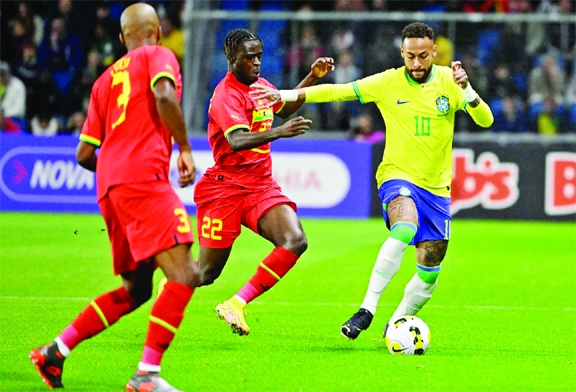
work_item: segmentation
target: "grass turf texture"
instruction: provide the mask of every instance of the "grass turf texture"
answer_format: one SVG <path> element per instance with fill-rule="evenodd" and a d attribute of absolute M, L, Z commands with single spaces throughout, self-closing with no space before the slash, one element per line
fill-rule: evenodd
<path fill-rule="evenodd" d="M 261 260 L 273 247 L 246 229 L 237 242 L 222 276 L 212 285 L 196 291 L 181 328 L 163 361 L 163 376 L 176 387 L 188 391 L 371 391 L 394 390 L 462 391 L 576 391 L 576 224 L 570 223 L 501 222 L 453 220 L 451 242 L 434 297 L 419 314 L 431 327 L 432 343 L 425 356 L 394 356 L 388 353 L 380 333 L 401 298 L 404 286 L 415 271 L 413 247 L 409 248 L 398 273 L 385 292 L 371 328 L 353 342 L 341 337 L 339 328 L 361 303 L 377 251 L 388 234 L 382 220 L 303 220 L 303 224 L 309 240 L 309 249 L 283 281 L 249 306 L 248 322 L 253 332 L 245 338 L 232 334 L 227 325 L 215 317 L 214 306 L 233 295 L 253 273 Z M 108 239 L 99 215 L 61 215 L 0 213 L 0 391 L 48 391 L 27 357 L 30 349 L 51 341 L 96 296 L 119 286 L 121 279 L 112 277 Z M 120 391 L 134 371 L 141 354 L 151 302 L 107 330 L 77 347 L 65 363 L 63 381 L 67 391 Z M 163 275 L 158 270 L 155 282 Z"/>

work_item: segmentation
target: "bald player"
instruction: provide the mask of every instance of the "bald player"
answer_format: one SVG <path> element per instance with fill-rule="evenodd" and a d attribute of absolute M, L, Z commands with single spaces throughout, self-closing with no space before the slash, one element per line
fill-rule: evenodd
<path fill-rule="evenodd" d="M 108 230 L 112 251 L 114 274 L 122 277 L 122 286 L 93 300 L 67 328 L 52 342 L 31 352 L 30 357 L 49 388 L 62 388 L 63 363 L 72 350 L 81 342 L 96 335 L 151 298 L 154 268 L 160 267 L 169 280 L 152 307 L 142 358 L 135 373 L 126 386 L 126 391 L 177 391 L 159 376 L 162 356 L 169 346 L 183 318 L 185 309 L 199 280 L 199 274 L 190 251 L 193 239 L 190 221 L 184 206 L 169 182 L 169 165 L 173 140 L 178 146 L 179 183 L 182 187 L 193 184 L 196 172 L 180 106 L 182 86 L 178 61 L 171 51 L 159 45 L 161 34 L 158 17 L 153 7 L 142 2 L 127 7 L 121 16 L 120 40 L 129 52 L 113 64 L 100 76 L 93 86 L 87 118 L 77 148 L 77 162 L 97 174 L 97 200 Z"/>

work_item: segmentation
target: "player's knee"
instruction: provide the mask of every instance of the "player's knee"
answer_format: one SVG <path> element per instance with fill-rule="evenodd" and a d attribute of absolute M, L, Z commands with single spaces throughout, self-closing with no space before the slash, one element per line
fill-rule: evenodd
<path fill-rule="evenodd" d="M 391 226 L 390 233 L 390 237 L 398 240 L 408 244 L 413 240 L 416 234 L 417 227 L 414 223 L 406 221 L 398 221 Z"/>
<path fill-rule="evenodd" d="M 191 264 L 187 266 L 183 272 L 183 283 L 192 288 L 198 287 L 200 280 L 200 273 L 198 267 L 196 263 L 189 263 Z"/>
<path fill-rule="evenodd" d="M 215 280 L 216 280 L 218 276 L 208 274 L 204 273 L 205 274 L 200 274 L 199 279 L 199 286 L 207 286 L 213 284 Z"/>
<path fill-rule="evenodd" d="M 307 239 L 304 233 L 301 232 L 287 239 L 285 244 L 281 245 L 284 248 L 299 256 L 303 254 L 307 250 L 308 244 Z"/>
<path fill-rule="evenodd" d="M 219 276 L 221 272 L 222 271 L 215 268 L 211 268 L 208 266 L 203 267 L 205 268 L 200 268 L 199 273 L 199 286 L 204 286 L 211 285 Z"/>
<path fill-rule="evenodd" d="M 439 266 L 444 258 L 447 251 L 448 241 L 442 240 L 436 241 L 427 241 L 423 251 L 425 252 L 419 253 L 419 264 L 429 267 Z"/>

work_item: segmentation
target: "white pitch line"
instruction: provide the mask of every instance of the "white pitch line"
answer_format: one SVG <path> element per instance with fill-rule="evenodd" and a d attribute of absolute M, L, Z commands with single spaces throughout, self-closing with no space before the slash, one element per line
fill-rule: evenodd
<path fill-rule="evenodd" d="M 576 308 L 571 307 L 559 308 L 516 306 L 479 305 L 453 305 L 431 304 L 426 306 L 426 308 L 461 308 L 475 310 L 491 310 L 514 311 L 556 311 L 575 312 Z M 39 297 L 17 296 L 0 296 L 0 300 L 13 301 L 47 301 L 51 302 L 58 301 L 65 301 L 88 302 L 95 298 L 85 297 Z M 313 303 L 306 303 L 307 306 L 328 307 L 355 307 L 359 304 L 332 302 L 315 302 Z M 256 300 L 252 304 L 263 305 L 292 306 L 302 306 L 304 303 L 286 302 L 282 302 L 260 301 Z M 193 303 L 200 304 L 210 304 L 214 301 L 200 300 L 196 300 L 192 299 Z M 398 304 L 388 303 L 379 304 L 380 307 L 394 307 Z"/>

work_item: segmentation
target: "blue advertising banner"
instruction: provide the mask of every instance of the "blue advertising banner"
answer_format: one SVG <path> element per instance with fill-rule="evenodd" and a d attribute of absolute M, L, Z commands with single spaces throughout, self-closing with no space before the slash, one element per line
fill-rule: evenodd
<path fill-rule="evenodd" d="M 365 218 L 370 215 L 370 201 L 372 186 L 371 145 L 344 140 L 325 140 L 292 139 L 275 141 L 272 146 L 273 175 L 282 188 L 284 193 L 296 202 L 301 217 L 338 217 Z M 78 212 L 99 212 L 95 195 L 96 188 L 95 175 L 76 164 L 75 156 L 78 138 L 63 136 L 46 138 L 27 135 L 0 135 L 0 211 Z M 213 163 L 212 155 L 206 138 L 191 138 L 198 179 Z M 171 176 L 175 189 L 192 215 L 196 212 L 193 201 L 193 187 L 181 189 L 177 186 L 176 152 L 171 160 Z"/>

